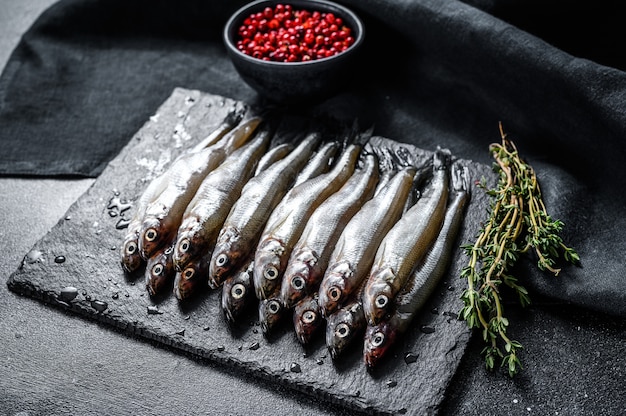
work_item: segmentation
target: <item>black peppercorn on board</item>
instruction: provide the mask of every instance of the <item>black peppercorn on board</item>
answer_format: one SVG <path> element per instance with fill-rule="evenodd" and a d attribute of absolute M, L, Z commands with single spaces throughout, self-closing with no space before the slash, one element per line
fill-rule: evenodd
<path fill-rule="evenodd" d="M 142 273 L 129 276 L 121 269 L 119 248 L 125 233 L 124 225 L 132 215 L 132 201 L 140 195 L 147 183 L 159 173 L 184 149 L 199 141 L 218 125 L 235 103 L 232 99 L 178 87 L 136 134 L 87 191 L 71 206 L 66 214 L 25 256 L 21 266 L 9 277 L 8 286 L 12 291 L 34 298 L 90 320 L 102 323 L 138 339 L 154 341 L 176 352 L 223 365 L 331 402 L 351 410 L 372 414 L 431 414 L 436 412 L 463 355 L 470 337 L 466 323 L 455 318 L 462 304 L 460 298 L 465 282 L 458 277 L 467 260 L 459 246 L 473 240 L 488 204 L 486 196 L 472 185 L 472 194 L 450 267 L 427 304 L 413 322 L 413 326 L 396 344 L 376 369 L 368 371 L 362 359 L 362 341 L 358 340 L 334 362 L 326 349 L 323 329 L 307 347 L 299 344 L 290 318 L 268 338 L 262 333 L 254 308 L 239 327 L 228 326 L 220 308 L 219 290 L 209 290 L 187 301 L 180 301 L 172 295 L 153 300 L 146 290 Z M 385 138 L 375 137 L 370 141 L 373 148 L 382 147 L 415 161 L 426 161 L 433 153 Z M 471 181 L 492 175 L 490 167 L 455 157 L 455 162 L 469 167 Z"/>

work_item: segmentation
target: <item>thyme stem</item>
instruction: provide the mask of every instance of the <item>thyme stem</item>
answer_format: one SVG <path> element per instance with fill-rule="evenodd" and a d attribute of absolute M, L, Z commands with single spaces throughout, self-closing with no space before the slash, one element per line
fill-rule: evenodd
<path fill-rule="evenodd" d="M 534 169 L 520 157 L 516 146 L 507 136 L 500 122 L 501 143 L 492 143 L 489 148 L 494 160 L 493 169 L 498 175 L 498 181 L 495 189 L 488 189 L 484 179 L 477 185 L 485 190 L 491 200 L 488 220 L 482 228 L 473 244 L 462 247 L 469 258 L 468 265 L 461 271 L 461 278 L 467 279 L 467 288 L 461 297 L 465 305 L 459 313 L 459 318 L 465 320 L 470 328 L 481 328 L 486 346 L 483 350 L 486 367 L 492 371 L 498 358 L 502 366 L 506 366 L 510 376 L 514 376 L 522 367 L 517 352 L 523 346 L 518 342 L 509 338 L 506 333 L 509 323 L 505 315 L 499 286 L 502 282 L 516 292 L 523 307 L 530 303 L 527 291 L 508 271 L 517 261 L 521 255 L 533 250 L 537 257 L 537 266 L 542 270 L 546 270 L 557 276 L 562 269 L 553 267 L 559 252 L 564 252 L 565 260 L 575 264 L 581 260 L 575 250 L 565 245 L 559 235 L 563 225 L 560 221 L 551 219 L 546 210 L 537 178 Z M 498 340 L 505 346 L 503 353 Z"/>

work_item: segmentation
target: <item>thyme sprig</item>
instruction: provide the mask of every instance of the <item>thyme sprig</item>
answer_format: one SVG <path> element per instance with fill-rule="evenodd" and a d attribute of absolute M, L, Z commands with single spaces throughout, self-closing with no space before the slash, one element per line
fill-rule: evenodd
<path fill-rule="evenodd" d="M 580 260 L 576 250 L 565 245 L 559 235 L 563 226 L 563 222 L 551 218 L 545 207 L 536 174 L 532 167 L 521 158 L 515 145 L 506 135 L 500 122 L 501 143 L 493 143 L 488 147 L 494 159 L 493 170 L 499 175 L 495 189 L 489 189 L 484 177 L 477 185 L 490 197 L 489 216 L 473 244 L 463 245 L 462 249 L 469 258 L 468 265 L 461 270 L 461 278 L 467 280 L 467 287 L 460 298 L 465 302 L 458 316 L 471 328 L 481 329 L 486 346 L 482 351 L 487 369 L 493 370 L 499 359 L 501 367 L 506 367 L 511 378 L 523 368 L 517 352 L 523 348 L 521 344 L 507 336 L 508 320 L 504 315 L 500 286 L 504 284 L 516 293 L 522 307 L 531 303 L 528 292 L 509 271 L 522 255 L 529 252 L 536 253 L 538 268 L 557 276 L 561 270 L 555 266 L 561 252 L 565 260 L 577 264 Z"/>

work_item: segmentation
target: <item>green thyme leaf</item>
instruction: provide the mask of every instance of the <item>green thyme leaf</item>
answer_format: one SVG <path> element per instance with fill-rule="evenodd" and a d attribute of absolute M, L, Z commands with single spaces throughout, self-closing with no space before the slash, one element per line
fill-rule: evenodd
<path fill-rule="evenodd" d="M 499 287 L 502 282 L 515 291 L 522 307 L 531 303 L 527 290 L 509 271 L 517 262 L 522 255 L 532 253 L 536 255 L 538 268 L 549 272 L 556 276 L 560 271 L 556 264 L 561 255 L 569 263 L 578 264 L 581 258 L 574 249 L 565 245 L 559 234 L 564 227 L 563 221 L 552 219 L 546 210 L 535 172 L 520 156 L 516 147 L 504 132 L 500 123 L 501 143 L 493 143 L 488 147 L 494 159 L 492 167 L 498 178 L 495 188 L 489 188 L 486 177 L 475 183 L 490 198 L 487 218 L 474 243 L 460 246 L 470 260 L 467 266 L 462 269 L 460 277 L 468 281 L 468 287 L 461 296 L 464 305 L 459 314 L 459 318 L 466 321 L 468 327 L 481 329 L 482 336 L 487 345 L 482 351 L 487 369 L 494 370 L 496 361 L 500 359 L 500 366 L 505 367 L 512 378 L 522 367 L 517 352 L 523 347 L 519 342 L 509 339 L 506 333 L 510 321 L 504 316 L 504 307 Z M 500 350 L 499 343 L 504 345 L 505 355 Z"/>

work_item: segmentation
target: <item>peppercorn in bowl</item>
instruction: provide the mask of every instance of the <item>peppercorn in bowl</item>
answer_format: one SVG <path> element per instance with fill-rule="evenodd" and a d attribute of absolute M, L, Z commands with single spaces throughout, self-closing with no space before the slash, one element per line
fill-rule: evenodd
<path fill-rule="evenodd" d="M 354 12 L 339 4 L 324 0 L 293 0 L 287 1 L 257 0 L 237 10 L 226 23 L 223 34 L 227 52 L 241 78 L 260 95 L 271 102 L 287 104 L 307 104 L 327 98 L 338 91 L 348 81 L 355 64 L 358 51 L 363 44 L 365 32 L 362 21 Z"/>

